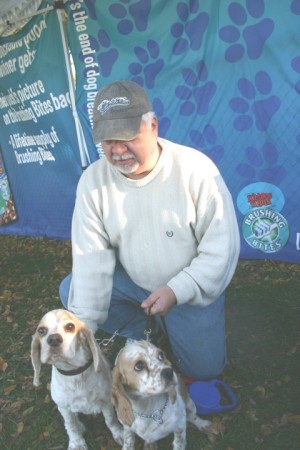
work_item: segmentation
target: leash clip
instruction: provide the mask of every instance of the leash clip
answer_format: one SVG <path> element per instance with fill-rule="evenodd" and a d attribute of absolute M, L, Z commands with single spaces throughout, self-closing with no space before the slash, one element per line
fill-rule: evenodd
<path fill-rule="evenodd" d="M 148 312 L 148 318 L 145 330 L 144 329 L 144 334 L 146 337 L 146 341 L 149 342 L 151 341 L 150 337 L 152 332 L 151 325 L 150 327 L 151 322 L 151 318 L 152 319 L 150 315 L 151 313 L 151 307 L 150 305 Z"/>
<path fill-rule="evenodd" d="M 99 341 L 99 345 L 101 349 L 101 347 L 106 347 L 110 345 L 110 344 L 114 342 L 115 337 L 119 335 L 119 333 L 120 329 L 117 329 L 112 335 L 110 338 L 106 338 Z"/>
<path fill-rule="evenodd" d="M 149 328 L 144 330 L 144 334 L 146 337 L 146 341 L 149 342 L 150 342 L 150 336 L 152 332 L 152 330 L 153 329 Z"/>

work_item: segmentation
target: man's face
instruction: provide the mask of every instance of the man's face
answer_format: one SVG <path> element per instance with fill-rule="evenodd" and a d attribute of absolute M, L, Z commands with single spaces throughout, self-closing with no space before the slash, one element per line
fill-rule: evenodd
<path fill-rule="evenodd" d="M 139 131 L 136 137 L 129 141 L 106 140 L 101 142 L 103 150 L 108 161 L 122 173 L 129 178 L 135 179 L 142 178 L 148 174 L 155 166 L 160 154 L 160 149 L 157 142 L 158 129 L 157 120 L 154 116 L 150 125 L 142 121 Z"/>

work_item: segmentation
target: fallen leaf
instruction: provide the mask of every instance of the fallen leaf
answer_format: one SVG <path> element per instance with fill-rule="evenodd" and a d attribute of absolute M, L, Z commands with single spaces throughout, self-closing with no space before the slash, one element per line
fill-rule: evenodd
<path fill-rule="evenodd" d="M 288 422 L 294 425 L 299 425 L 300 423 L 300 415 L 290 415 L 292 416 L 288 416 Z"/>
<path fill-rule="evenodd" d="M 256 415 L 256 411 L 254 410 L 248 410 L 247 409 L 246 414 L 253 422 L 258 420 L 257 416 Z"/>
<path fill-rule="evenodd" d="M 23 411 L 22 415 L 25 416 L 26 416 L 32 413 L 34 409 L 34 407 L 32 406 L 28 408 Z"/>
<path fill-rule="evenodd" d="M 0 370 L 3 372 L 5 372 L 8 366 L 8 365 L 1 356 L 0 358 Z"/>
<path fill-rule="evenodd" d="M 4 388 L 4 392 L 7 396 L 8 395 L 17 387 L 16 383 L 15 385 L 7 386 L 9 387 Z"/>
<path fill-rule="evenodd" d="M 273 428 L 271 424 L 262 424 L 260 428 L 261 432 L 262 435 L 265 436 L 272 434 Z"/>
<path fill-rule="evenodd" d="M 262 386 L 258 386 L 253 390 L 256 392 L 259 394 L 260 394 L 261 397 L 264 398 L 266 397 L 266 389 Z"/>
<path fill-rule="evenodd" d="M 20 434 L 24 431 L 24 424 L 23 422 L 19 422 L 17 425 L 17 433 Z"/>

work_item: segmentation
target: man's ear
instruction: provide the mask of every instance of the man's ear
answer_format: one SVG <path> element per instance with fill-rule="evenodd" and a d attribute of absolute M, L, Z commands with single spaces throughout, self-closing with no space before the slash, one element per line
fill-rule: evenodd
<path fill-rule="evenodd" d="M 156 116 L 154 115 L 151 121 L 151 128 L 152 132 L 156 133 L 157 136 L 158 134 L 158 120 Z"/>

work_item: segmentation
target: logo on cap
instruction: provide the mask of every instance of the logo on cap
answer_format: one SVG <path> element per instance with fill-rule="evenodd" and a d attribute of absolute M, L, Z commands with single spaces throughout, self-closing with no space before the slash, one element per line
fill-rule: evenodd
<path fill-rule="evenodd" d="M 104 114 L 110 109 L 116 106 L 127 106 L 130 104 L 130 100 L 126 97 L 118 97 L 107 100 L 109 99 L 104 100 L 98 105 L 97 110 L 101 113 L 99 114 Z"/>

